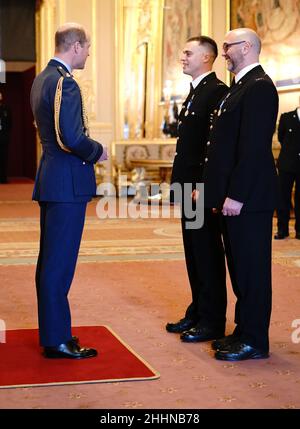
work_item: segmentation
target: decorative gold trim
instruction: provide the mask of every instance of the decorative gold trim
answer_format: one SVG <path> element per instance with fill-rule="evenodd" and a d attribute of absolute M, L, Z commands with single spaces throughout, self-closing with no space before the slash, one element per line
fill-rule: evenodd
<path fill-rule="evenodd" d="M 231 0 L 226 0 L 226 33 L 231 30 Z M 225 77 L 226 75 L 225 83 L 229 86 L 230 86 L 231 78 L 230 72 L 229 72 L 226 67 Z"/>
<path fill-rule="evenodd" d="M 63 77 L 61 77 L 58 81 L 56 89 L 55 97 L 54 102 L 54 118 L 55 126 L 56 138 L 59 145 L 63 150 L 70 153 L 71 152 L 63 143 L 61 137 L 61 133 L 59 124 L 60 112 L 62 96 Z"/>
<path fill-rule="evenodd" d="M 210 0 L 201 0 L 201 34 L 204 35 L 212 37 L 212 30 L 213 26 L 212 19 L 212 1 Z"/>

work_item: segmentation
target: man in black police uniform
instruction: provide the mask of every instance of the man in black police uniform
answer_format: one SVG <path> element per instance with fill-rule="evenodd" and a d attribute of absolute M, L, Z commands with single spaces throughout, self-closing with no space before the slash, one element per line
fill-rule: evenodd
<path fill-rule="evenodd" d="M 0 90 L 0 183 L 7 183 L 7 171 L 8 153 L 10 136 L 11 122 L 11 116 L 9 108 L 5 104 L 3 100 L 3 95 Z"/>
<path fill-rule="evenodd" d="M 200 342 L 222 337 L 225 329 L 226 303 L 225 260 L 218 216 L 214 215 L 211 209 L 205 211 L 204 224 L 201 229 L 188 229 L 184 203 L 182 209 L 182 230 L 187 270 L 192 293 L 192 302 L 187 309 L 184 318 L 175 323 L 169 323 L 165 326 L 168 332 L 181 333 L 181 340 L 185 342 Z M 202 182 L 202 176 L 204 161 L 204 156 L 212 113 L 220 100 L 228 91 L 228 87 L 218 79 L 212 70 L 213 64 L 218 54 L 217 46 L 214 40 L 205 36 L 189 38 L 184 48 L 181 60 L 183 65 L 183 72 L 192 77 L 191 90 L 183 105 L 179 118 L 178 137 L 171 182 L 178 183 L 182 186 L 189 183 L 193 185 L 193 195 L 195 195 L 196 183 Z"/>
<path fill-rule="evenodd" d="M 205 161 L 204 175 L 205 191 L 205 205 L 219 210 L 223 225 L 223 235 L 227 260 L 232 286 L 237 299 L 235 311 L 235 319 L 236 327 L 233 334 L 223 339 L 214 341 L 211 346 L 216 350 L 216 359 L 234 361 L 267 358 L 269 350 L 268 332 L 271 312 L 271 261 L 272 219 L 278 196 L 278 181 L 274 159 L 272 153 L 272 138 L 275 128 L 278 110 L 278 94 L 272 81 L 259 64 L 259 56 L 261 49 L 260 39 L 254 31 L 249 29 L 238 29 L 228 32 L 223 45 L 223 55 L 227 62 L 227 67 L 235 76 L 235 83 L 228 94 L 222 101 L 215 116 L 209 138 L 210 143 Z"/>
<path fill-rule="evenodd" d="M 289 236 L 289 228 L 290 212 L 293 186 L 295 185 L 294 207 L 295 217 L 295 238 L 300 240 L 300 107 L 295 110 L 282 114 L 280 118 L 278 130 L 278 139 L 281 145 L 281 148 L 277 164 L 279 175 L 280 194 L 281 198 L 279 210 L 277 210 L 278 222 L 278 231 L 274 238 L 277 239 L 283 239 Z"/>
<path fill-rule="evenodd" d="M 68 300 L 68 294 L 74 275 L 84 224 L 87 203 L 96 194 L 96 184 L 93 164 L 100 160 L 107 159 L 106 152 L 101 144 L 89 137 L 86 115 L 79 86 L 71 74 L 73 69 L 83 69 L 89 53 L 90 39 L 85 29 L 80 24 L 71 23 L 60 26 L 55 35 L 55 57 L 51 59 L 45 69 L 35 78 L 31 92 L 31 105 L 40 136 L 43 152 L 36 177 L 33 195 L 33 199 L 39 202 L 41 231 L 40 238 L 40 248 L 36 271 L 36 280 L 40 344 L 44 349 L 44 356 L 48 358 L 59 358 L 82 359 L 97 356 L 97 351 L 92 348 L 81 348 L 77 338 L 72 336 L 70 310 Z"/>

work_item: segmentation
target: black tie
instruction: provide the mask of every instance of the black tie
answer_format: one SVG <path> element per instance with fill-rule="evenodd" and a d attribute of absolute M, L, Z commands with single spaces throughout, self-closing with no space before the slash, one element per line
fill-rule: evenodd
<path fill-rule="evenodd" d="M 186 101 L 189 101 L 192 97 L 194 94 L 195 89 L 194 88 L 191 82 L 190 85 L 190 91 L 187 97 Z"/>

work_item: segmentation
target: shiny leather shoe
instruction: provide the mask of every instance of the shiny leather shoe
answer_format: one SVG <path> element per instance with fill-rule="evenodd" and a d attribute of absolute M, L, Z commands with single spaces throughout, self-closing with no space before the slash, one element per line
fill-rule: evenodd
<path fill-rule="evenodd" d="M 277 240 L 285 239 L 285 238 L 289 237 L 289 234 L 287 233 L 277 232 L 277 234 L 275 234 L 274 239 Z"/>
<path fill-rule="evenodd" d="M 227 350 L 229 346 L 233 344 L 234 342 L 238 341 L 238 337 L 236 335 L 230 334 L 232 335 L 229 335 L 219 339 L 212 342 L 211 346 L 213 350 Z"/>
<path fill-rule="evenodd" d="M 193 320 L 186 318 L 184 318 L 179 321 L 175 323 L 167 323 L 166 326 L 166 330 L 171 333 L 181 333 L 195 326 L 196 322 L 193 321 Z"/>
<path fill-rule="evenodd" d="M 218 330 L 210 328 L 204 327 L 196 326 L 186 331 L 181 334 L 180 339 L 184 342 L 201 342 L 213 340 L 218 339 L 224 337 L 224 330 Z"/>
<path fill-rule="evenodd" d="M 230 361 L 240 361 L 250 359 L 265 359 L 269 357 L 269 353 L 255 348 L 249 345 L 242 343 L 239 341 L 234 343 L 227 347 L 227 350 L 218 350 L 215 354 L 215 358 L 219 360 Z"/>
<path fill-rule="evenodd" d="M 81 359 L 93 357 L 97 356 L 98 352 L 94 349 L 88 348 L 81 348 L 79 344 L 72 340 L 68 342 L 61 344 L 56 347 L 44 347 L 44 356 L 47 358 L 60 358 L 77 359 Z"/>

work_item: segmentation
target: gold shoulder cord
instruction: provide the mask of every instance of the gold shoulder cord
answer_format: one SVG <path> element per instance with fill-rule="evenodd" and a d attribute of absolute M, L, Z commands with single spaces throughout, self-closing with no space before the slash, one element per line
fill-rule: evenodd
<path fill-rule="evenodd" d="M 62 97 L 62 91 L 63 81 L 64 77 L 62 75 L 58 81 L 55 95 L 54 108 L 54 115 L 55 129 L 57 141 L 60 147 L 65 151 L 70 153 L 71 151 L 63 144 L 59 124 L 60 113 Z M 83 93 L 80 86 L 76 80 L 80 91 L 81 96 L 82 112 L 82 117 L 84 128 L 85 136 L 89 136 L 89 131 L 88 118 L 84 102 L 84 98 Z"/>
<path fill-rule="evenodd" d="M 65 151 L 70 153 L 71 152 L 63 143 L 61 137 L 61 133 L 60 129 L 59 124 L 60 113 L 62 96 L 63 76 L 58 80 L 55 96 L 54 103 L 54 115 L 55 129 L 57 141 L 60 147 Z"/>
<path fill-rule="evenodd" d="M 87 111 L 86 111 L 84 99 L 84 94 L 82 90 L 81 86 L 77 80 L 76 81 L 76 82 L 79 88 L 81 96 L 82 112 L 82 118 L 84 127 L 84 131 L 86 136 L 89 137 L 89 127 Z"/>

